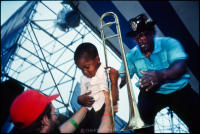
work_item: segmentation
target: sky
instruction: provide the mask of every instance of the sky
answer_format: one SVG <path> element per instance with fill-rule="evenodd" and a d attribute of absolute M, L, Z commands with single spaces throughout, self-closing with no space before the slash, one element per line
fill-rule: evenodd
<path fill-rule="evenodd" d="M 26 1 L 16 1 L 18 2 L 14 1 L 1 1 L 1 24 L 2 26 L 4 22 L 5 24 L 5 22 L 17 9 L 23 5 Z M 10 10 L 7 10 L 8 9 Z"/>

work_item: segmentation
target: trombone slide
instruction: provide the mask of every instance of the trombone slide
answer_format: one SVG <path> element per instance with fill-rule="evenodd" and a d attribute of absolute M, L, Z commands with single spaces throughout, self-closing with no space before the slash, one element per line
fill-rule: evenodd
<path fill-rule="evenodd" d="M 142 120 L 139 113 L 137 106 L 136 100 L 134 95 L 131 81 L 130 76 L 126 59 L 124 48 L 122 41 L 121 33 L 120 28 L 119 22 L 118 18 L 116 14 L 112 12 L 107 12 L 103 14 L 100 19 L 100 28 L 102 40 L 103 41 L 104 51 L 105 57 L 106 67 L 108 67 L 107 55 L 106 51 L 106 47 L 105 40 L 110 39 L 108 38 L 118 37 L 118 40 L 120 45 L 122 57 L 123 63 L 126 71 L 121 73 L 125 73 L 126 77 L 127 85 L 128 96 L 130 109 L 129 110 L 129 118 L 128 125 L 123 129 L 125 130 L 136 129 L 145 128 L 143 127 L 148 127 L 151 125 L 146 125 Z M 107 26 L 110 26 L 114 24 L 116 24 L 117 34 L 111 36 L 105 37 L 103 28 Z M 113 22 L 109 22 L 105 24 L 103 24 L 103 18 L 109 15 L 112 15 L 115 19 L 115 21 Z M 111 90 L 109 90 L 110 91 L 111 109 L 112 111 L 113 127 L 115 131 L 114 116 L 112 98 Z M 107 74 L 107 78 L 109 78 L 108 72 Z"/>

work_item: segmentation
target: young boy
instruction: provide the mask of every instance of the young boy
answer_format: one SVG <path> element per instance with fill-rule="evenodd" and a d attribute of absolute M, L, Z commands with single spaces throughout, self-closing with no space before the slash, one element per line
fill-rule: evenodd
<path fill-rule="evenodd" d="M 79 127 L 81 128 L 80 132 L 97 132 L 97 128 L 98 128 L 101 122 L 101 119 L 103 115 L 105 106 L 105 98 L 104 93 L 108 95 L 107 79 L 104 66 L 101 64 L 97 49 L 93 44 L 89 43 L 81 43 L 77 48 L 74 55 L 74 59 L 75 63 L 81 71 L 82 71 L 83 75 L 81 78 L 81 94 L 78 98 L 78 103 L 83 106 L 85 106 L 88 108 L 88 112 L 84 120 Z M 112 72 L 110 73 L 111 87 L 112 91 L 113 103 L 116 107 L 117 106 L 118 96 L 117 80 L 119 76 L 118 71 L 112 68 L 110 68 Z"/>

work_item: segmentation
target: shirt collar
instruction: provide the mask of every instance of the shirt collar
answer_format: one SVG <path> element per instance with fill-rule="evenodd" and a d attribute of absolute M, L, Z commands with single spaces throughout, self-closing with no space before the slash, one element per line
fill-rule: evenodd
<path fill-rule="evenodd" d="M 141 59 L 142 57 L 142 59 L 146 57 L 142 54 L 142 53 L 139 47 L 139 45 L 136 45 L 136 49 L 135 47 L 136 51 L 135 56 L 137 59 Z"/>
<path fill-rule="evenodd" d="M 104 66 L 102 64 L 101 62 L 101 64 L 97 70 L 96 74 L 94 75 L 97 76 L 103 72 L 105 71 L 104 68 Z"/>
<path fill-rule="evenodd" d="M 157 38 L 154 37 L 154 50 L 152 54 L 157 53 L 161 51 L 161 47 L 160 42 Z"/>

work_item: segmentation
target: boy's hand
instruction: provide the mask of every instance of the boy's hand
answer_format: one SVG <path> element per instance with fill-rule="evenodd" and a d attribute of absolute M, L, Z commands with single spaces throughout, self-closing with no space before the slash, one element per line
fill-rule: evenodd
<path fill-rule="evenodd" d="M 106 71 L 108 68 L 110 71 L 109 70 L 109 75 L 111 82 L 116 82 L 118 80 L 119 76 L 119 74 L 117 70 L 111 67 L 107 67 L 107 68 L 105 66 Z"/>
<path fill-rule="evenodd" d="M 112 91 L 113 104 L 116 105 L 118 100 L 119 100 L 119 95 L 118 86 L 118 82 L 119 74 L 117 70 L 111 67 L 108 67 L 104 69 L 109 69 L 109 75 L 111 82 L 111 89 L 112 87 L 111 91 Z"/>
<path fill-rule="evenodd" d="M 88 95 L 92 93 L 91 92 L 87 92 L 89 93 L 86 93 L 82 95 L 81 94 L 78 98 L 78 103 L 83 106 L 91 107 L 95 101 L 93 97 L 92 97 Z"/>

